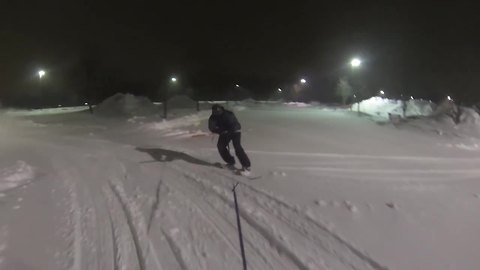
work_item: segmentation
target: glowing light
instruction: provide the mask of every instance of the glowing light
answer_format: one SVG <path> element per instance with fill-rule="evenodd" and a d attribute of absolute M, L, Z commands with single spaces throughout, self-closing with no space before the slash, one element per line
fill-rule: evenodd
<path fill-rule="evenodd" d="M 386 93 L 382 90 L 379 91 L 380 95 L 384 95 Z"/>
<path fill-rule="evenodd" d="M 303 84 L 306 84 L 307 81 L 303 78 L 299 81 Z"/>
<path fill-rule="evenodd" d="M 353 58 L 355 59 L 352 59 L 350 63 L 353 68 L 359 67 L 361 64 L 361 60 L 357 58 Z"/>
<path fill-rule="evenodd" d="M 46 72 L 43 70 L 39 70 L 38 73 L 38 75 L 40 79 L 46 75 Z"/>
<path fill-rule="evenodd" d="M 172 77 L 171 80 L 173 82 L 177 82 L 177 78 L 176 77 Z"/>
<path fill-rule="evenodd" d="M 234 86 L 238 88 L 241 86 L 237 84 Z"/>
<path fill-rule="evenodd" d="M 409 98 L 413 100 L 415 98 L 413 96 L 409 96 L 411 97 Z"/>
<path fill-rule="evenodd" d="M 447 96 L 447 99 L 450 101 L 454 100 L 449 96 Z"/>
<path fill-rule="evenodd" d="M 276 89 L 279 91 L 277 92 L 282 92 L 282 89 L 280 88 Z"/>
<path fill-rule="evenodd" d="M 84 105 L 87 106 L 88 106 L 88 102 L 85 102 Z"/>

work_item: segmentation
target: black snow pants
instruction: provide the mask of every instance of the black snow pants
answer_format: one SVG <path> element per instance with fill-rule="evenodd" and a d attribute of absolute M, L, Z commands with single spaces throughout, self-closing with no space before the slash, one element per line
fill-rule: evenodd
<path fill-rule="evenodd" d="M 242 166 L 247 168 L 251 166 L 250 161 L 241 144 L 241 132 L 234 132 L 232 133 L 228 133 L 220 134 L 217 145 L 218 150 L 223 160 L 228 164 L 235 164 L 235 158 L 230 154 L 228 146 L 231 140 L 235 149 L 235 153 L 240 162 Z"/>

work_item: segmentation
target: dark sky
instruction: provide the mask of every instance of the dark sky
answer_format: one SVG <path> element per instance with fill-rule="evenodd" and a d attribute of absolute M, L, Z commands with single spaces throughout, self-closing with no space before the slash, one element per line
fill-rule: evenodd
<path fill-rule="evenodd" d="M 54 74 L 70 67 L 86 54 L 92 54 L 107 67 L 131 81 L 160 84 L 171 74 L 175 74 L 194 87 L 200 85 L 226 84 L 235 81 L 255 91 L 266 92 L 275 87 L 291 84 L 301 76 L 307 76 L 311 88 L 321 97 L 328 98 L 338 78 L 352 71 L 346 66 L 352 56 L 360 56 L 365 63 L 356 75 L 370 89 L 384 88 L 396 93 L 414 94 L 430 97 L 446 94 L 470 97 L 480 90 L 480 20 L 473 3 L 435 1 L 409 4 L 390 1 L 282 1 L 269 2 L 248 1 L 153 1 L 49 1 L 1 0 L 0 8 L 0 97 L 19 90 L 27 81 L 32 80 L 37 68 L 44 68 Z"/>

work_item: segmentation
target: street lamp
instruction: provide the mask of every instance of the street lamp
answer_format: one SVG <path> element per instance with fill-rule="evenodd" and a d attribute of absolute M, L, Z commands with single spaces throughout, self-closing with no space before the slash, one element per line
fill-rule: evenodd
<path fill-rule="evenodd" d="M 350 63 L 351 67 L 354 68 L 358 68 L 361 64 L 362 63 L 360 59 L 356 58 L 353 58 Z"/>
<path fill-rule="evenodd" d="M 306 84 L 307 81 L 303 78 L 300 80 L 301 85 L 302 84 Z"/>
<path fill-rule="evenodd" d="M 177 82 L 177 78 L 175 77 L 171 77 L 171 82 Z"/>
<path fill-rule="evenodd" d="M 42 79 L 46 74 L 47 73 L 43 70 L 39 70 L 38 73 L 39 79 Z"/>

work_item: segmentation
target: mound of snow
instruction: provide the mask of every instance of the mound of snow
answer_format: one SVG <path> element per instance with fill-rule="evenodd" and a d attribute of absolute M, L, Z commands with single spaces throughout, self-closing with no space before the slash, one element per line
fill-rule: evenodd
<path fill-rule="evenodd" d="M 359 111 L 366 114 L 383 118 L 388 118 L 389 114 L 409 117 L 410 116 L 428 116 L 432 114 L 436 105 L 431 102 L 422 100 L 411 100 L 407 101 L 397 100 L 388 99 L 380 97 L 372 97 L 372 98 L 356 103 L 351 106 L 351 109 L 355 111 Z"/>
<path fill-rule="evenodd" d="M 312 105 L 302 102 L 286 102 L 288 103 L 283 103 L 286 105 L 296 107 L 308 107 Z"/>
<path fill-rule="evenodd" d="M 196 101 L 185 95 L 178 95 L 171 97 L 168 101 L 168 105 L 167 105 L 169 109 L 183 109 L 196 108 Z"/>
<path fill-rule="evenodd" d="M 461 110 L 462 112 L 460 116 L 460 123 L 462 124 L 480 127 L 480 116 L 474 109 L 465 107 L 461 107 Z"/>
<path fill-rule="evenodd" d="M 245 99 L 239 102 L 238 103 L 238 104 L 242 104 L 247 105 L 256 104 L 257 102 L 257 101 L 251 98 L 247 98 L 249 99 Z"/>
<path fill-rule="evenodd" d="M 24 161 L 17 161 L 15 165 L 8 167 L 4 168 L 0 168 L 0 192 L 3 191 L 15 188 L 32 180 L 34 176 L 34 169 Z"/>
<path fill-rule="evenodd" d="M 196 114 L 188 115 L 169 120 L 163 120 L 158 122 L 148 123 L 143 125 L 143 129 L 151 130 L 164 131 L 170 131 L 173 129 L 177 129 L 181 127 L 196 127 L 200 126 L 202 120 L 208 119 L 209 115 L 209 112 L 203 112 Z"/>
<path fill-rule="evenodd" d="M 146 116 L 155 114 L 159 112 L 159 108 L 154 104 L 146 97 L 140 96 L 135 96 L 131 94 L 118 93 L 106 99 L 101 103 L 97 106 L 95 110 L 98 114 L 106 116 Z"/>
<path fill-rule="evenodd" d="M 435 104 L 429 101 L 423 100 L 410 100 L 407 102 L 406 109 L 406 116 L 429 116 L 433 114 L 436 108 Z"/>

